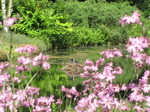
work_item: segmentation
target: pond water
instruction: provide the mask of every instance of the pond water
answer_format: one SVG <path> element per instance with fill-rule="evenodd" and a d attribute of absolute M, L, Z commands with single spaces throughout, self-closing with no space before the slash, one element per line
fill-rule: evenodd
<path fill-rule="evenodd" d="M 118 49 L 122 49 L 126 48 L 122 45 L 112 46 L 113 45 L 108 46 L 104 45 L 106 46 L 96 46 L 80 47 L 71 49 L 67 49 L 55 50 L 46 52 L 46 55 L 47 53 L 50 57 L 50 63 L 53 64 L 63 64 L 71 61 L 69 60 L 72 59 L 72 58 L 76 60 L 80 63 L 85 63 L 83 62 L 87 59 L 99 59 L 97 58 L 101 55 L 99 53 L 107 49 L 113 49 L 114 47 Z"/>

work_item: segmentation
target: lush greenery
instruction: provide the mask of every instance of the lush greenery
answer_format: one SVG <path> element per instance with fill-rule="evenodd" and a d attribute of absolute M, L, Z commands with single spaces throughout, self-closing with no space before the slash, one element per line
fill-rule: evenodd
<path fill-rule="evenodd" d="M 35 37 L 45 41 L 50 48 L 60 48 L 73 46 L 96 45 L 113 43 L 117 44 L 123 42 L 127 42 L 126 47 L 127 49 L 123 51 L 116 49 L 108 49 L 85 60 L 85 64 L 82 64 L 82 73 L 72 81 L 61 69 L 62 65 L 49 64 L 49 56 L 38 52 L 38 43 L 36 46 L 27 44 L 19 46 L 15 50 L 18 55 L 17 62 L 12 61 L 10 56 L 9 62 L 4 62 L 0 63 L 0 97 L 1 95 L 0 103 L 2 112 L 9 111 L 31 112 L 54 111 L 52 112 L 73 111 L 81 112 L 84 111 L 90 112 L 103 111 L 112 111 L 116 112 L 129 111 L 137 111 L 150 112 L 150 86 L 149 82 L 150 72 L 149 65 L 150 67 L 150 52 L 149 54 L 150 40 L 148 37 L 150 33 L 147 29 L 149 25 L 147 18 L 140 18 L 140 15 L 138 11 L 134 11 L 133 16 L 128 16 L 120 15 L 121 19 L 117 19 L 114 14 L 109 20 L 113 22 L 108 21 L 108 23 L 104 20 L 113 12 L 108 13 L 107 17 L 103 16 L 105 19 L 98 18 L 98 15 L 94 18 L 96 22 L 93 22 L 93 17 L 88 24 L 86 22 L 88 18 L 93 16 L 86 17 L 86 19 L 81 17 L 80 20 L 83 20 L 84 25 L 78 24 L 70 19 L 72 15 L 67 16 L 72 7 L 66 12 L 67 8 L 65 4 L 59 7 L 62 10 L 57 10 L 54 8 L 58 7 L 58 4 L 54 4 L 52 8 L 48 9 L 48 1 L 43 11 L 39 4 L 40 2 L 43 6 L 46 1 L 38 2 L 33 0 L 26 4 L 21 1 L 22 5 L 29 5 L 37 7 L 32 7 L 30 12 L 28 8 L 24 10 L 23 6 L 20 6 L 15 10 L 20 11 L 21 16 L 25 18 L 22 19 L 16 24 L 11 27 L 11 31 L 22 33 L 35 39 L 31 40 L 36 44 Z M 128 3 L 108 3 L 87 1 L 80 3 L 82 9 L 86 7 L 85 3 L 88 3 L 92 5 L 102 4 L 107 7 L 107 5 L 115 7 L 114 9 L 123 5 L 128 6 Z M 13 33 L 10 33 L 10 37 L 2 36 L 3 40 L 7 42 L 11 39 L 9 50 L 12 55 L 12 42 L 16 45 L 21 43 L 24 44 L 25 38 L 18 41 Z M 65 3 L 77 5 L 79 2 L 74 3 L 72 2 L 67 2 Z M 122 39 L 121 35 L 125 35 L 126 38 Z M 71 63 L 74 65 L 80 63 Z M 79 17 L 80 16 L 76 16 L 78 21 Z M 134 9 L 134 7 L 129 6 L 129 7 Z M 72 68 L 68 70 L 75 70 Z M 101 24 L 100 27 L 97 23 Z M 59 1 L 57 2 L 61 3 L 63 2 Z M 61 15 L 62 12 L 65 15 Z M 90 7 L 88 7 L 90 12 Z M 88 14 L 93 14 L 89 12 Z M 120 22 L 119 26 L 118 20 Z M 107 14 L 108 10 L 105 13 Z M 128 12 L 129 15 L 132 15 Z"/>
<path fill-rule="evenodd" d="M 141 4 L 141 1 L 138 2 L 133 0 L 130 2 L 126 0 L 87 0 L 83 1 L 71 0 L 51 0 L 53 1 L 45 0 L 26 0 L 22 1 L 16 0 L 14 2 L 13 16 L 17 17 L 19 20 L 16 24 L 11 27 L 11 31 L 28 36 L 33 38 L 37 38 L 45 41 L 48 49 L 54 49 L 67 48 L 79 46 L 97 45 L 108 44 L 122 44 L 126 42 L 131 33 L 132 33 L 134 37 L 140 33 L 141 27 L 133 25 L 120 27 L 119 22 L 120 17 L 124 15 L 131 15 L 134 10 L 139 10 L 140 14 L 144 15 L 142 18 L 142 22 L 147 23 L 143 25 L 143 29 L 148 29 L 150 26 L 148 22 L 148 16 L 149 8 L 145 8 L 149 6 L 149 0 L 145 1 Z M 149 31 L 145 31 L 140 35 L 143 36 L 150 35 Z M 132 27 L 135 32 L 130 32 Z M 20 21 L 21 16 L 23 18 Z"/>

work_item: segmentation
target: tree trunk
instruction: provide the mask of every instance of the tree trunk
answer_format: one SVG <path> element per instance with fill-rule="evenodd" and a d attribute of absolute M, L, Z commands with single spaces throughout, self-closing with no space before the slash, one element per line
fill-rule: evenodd
<path fill-rule="evenodd" d="M 7 18 L 10 18 L 13 11 L 13 0 L 9 0 L 8 9 L 7 14 Z"/>
<path fill-rule="evenodd" d="M 3 25 L 3 29 L 5 32 L 9 32 L 9 27 L 5 25 L 5 20 L 8 18 L 10 18 L 13 10 L 12 3 L 13 5 L 13 0 L 9 0 L 8 6 L 8 10 L 6 10 L 6 0 L 1 0 L 2 13 Z"/>

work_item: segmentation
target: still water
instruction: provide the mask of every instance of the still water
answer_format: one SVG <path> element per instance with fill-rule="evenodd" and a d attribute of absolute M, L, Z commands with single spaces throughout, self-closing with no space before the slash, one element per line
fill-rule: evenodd
<path fill-rule="evenodd" d="M 113 45 L 109 46 L 108 46 L 104 45 L 106 46 L 96 46 L 80 47 L 71 49 L 67 49 L 55 50 L 46 52 L 46 55 L 47 53 L 50 57 L 50 63 L 53 64 L 63 64 L 71 61 L 69 60 L 72 59 L 72 58 L 76 60 L 80 63 L 85 63 L 83 62 L 87 59 L 98 59 L 100 55 L 99 53 L 107 49 L 113 49 L 114 47 L 118 49 L 122 49 L 126 48 L 122 45 L 112 46 Z"/>

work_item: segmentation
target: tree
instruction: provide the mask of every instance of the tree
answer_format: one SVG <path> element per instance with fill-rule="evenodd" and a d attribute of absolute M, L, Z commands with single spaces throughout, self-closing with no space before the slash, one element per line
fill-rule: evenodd
<path fill-rule="evenodd" d="M 8 0 L 8 5 L 6 8 L 7 0 L 1 0 L 2 16 L 3 25 L 3 29 L 5 32 L 9 32 L 9 25 L 8 27 L 5 23 L 8 18 L 10 18 L 13 10 L 13 0 Z"/>

